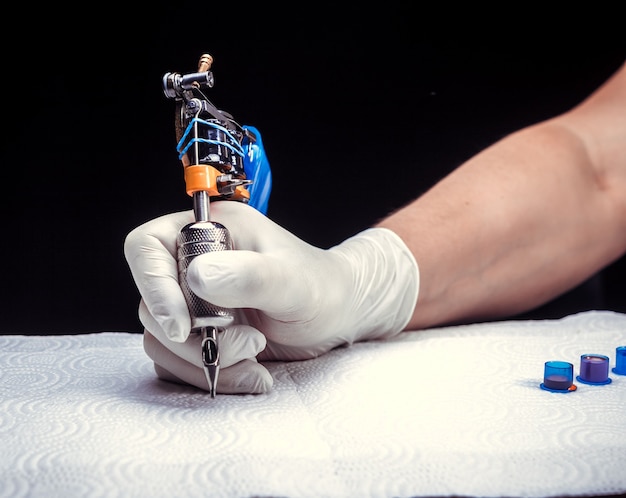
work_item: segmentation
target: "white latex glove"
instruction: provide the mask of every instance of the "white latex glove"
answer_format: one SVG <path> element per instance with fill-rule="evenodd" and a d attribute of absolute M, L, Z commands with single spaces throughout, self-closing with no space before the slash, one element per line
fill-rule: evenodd
<path fill-rule="evenodd" d="M 255 360 L 295 360 L 313 358 L 338 346 L 359 341 L 392 337 L 402 331 L 413 313 L 419 289 L 419 269 L 410 251 L 396 234 L 384 228 L 368 229 L 329 249 L 321 249 L 308 244 L 247 205 L 230 201 L 211 203 L 211 219 L 223 224 L 230 232 L 236 250 L 207 253 L 194 258 L 187 269 L 187 278 L 191 289 L 200 297 L 218 306 L 239 309 L 240 324 L 227 329 L 220 338 L 221 368 L 217 392 L 264 392 L 271 388 L 271 375 Z M 146 351 L 154 361 L 160 376 L 193 384 L 208 389 L 201 367 L 200 348 L 194 336 L 189 341 L 190 319 L 185 301 L 179 286 L 176 259 L 176 237 L 182 226 L 194 220 L 191 211 L 160 217 L 137 228 L 128 235 L 125 244 L 125 255 L 142 298 L 140 318 L 146 330 Z"/>

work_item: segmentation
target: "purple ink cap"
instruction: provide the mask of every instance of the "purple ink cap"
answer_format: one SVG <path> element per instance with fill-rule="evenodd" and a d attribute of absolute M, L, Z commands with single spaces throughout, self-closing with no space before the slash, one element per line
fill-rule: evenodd
<path fill-rule="evenodd" d="M 580 374 L 576 377 L 578 381 L 586 384 L 597 385 L 603 385 L 611 383 L 611 379 L 608 377 L 609 367 L 609 359 L 607 356 L 598 354 L 585 354 L 581 356 L 580 370 Z"/>
<path fill-rule="evenodd" d="M 616 361 L 615 366 L 612 370 L 613 373 L 620 375 L 626 375 L 626 346 L 620 346 L 616 348 Z"/>
<path fill-rule="evenodd" d="M 544 376 L 543 383 L 539 384 L 542 389 L 553 392 L 566 393 L 576 391 L 576 385 L 573 384 L 573 366 L 571 363 L 562 361 L 547 361 L 544 365 Z"/>

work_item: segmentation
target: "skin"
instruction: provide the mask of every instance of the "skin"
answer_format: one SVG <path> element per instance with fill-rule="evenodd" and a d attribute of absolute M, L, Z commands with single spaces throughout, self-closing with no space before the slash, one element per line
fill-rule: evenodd
<path fill-rule="evenodd" d="M 469 160 L 417 199 L 379 222 L 378 226 L 392 229 L 405 241 L 419 263 L 421 275 L 420 293 L 413 317 L 405 329 L 412 330 L 446 324 L 501 317 L 525 311 L 542 304 L 576 286 L 626 253 L 626 67 L 625 63 L 607 82 L 580 104 L 564 114 L 509 135 Z"/>

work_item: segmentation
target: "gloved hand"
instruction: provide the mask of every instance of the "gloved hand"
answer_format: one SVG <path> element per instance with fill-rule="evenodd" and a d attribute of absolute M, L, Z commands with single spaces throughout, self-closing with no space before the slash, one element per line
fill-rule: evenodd
<path fill-rule="evenodd" d="M 226 330 L 219 339 L 223 364 L 218 383 L 218 392 L 264 392 L 271 388 L 271 376 L 257 360 L 298 360 L 316 357 L 338 346 L 364 340 L 388 338 L 398 334 L 408 322 L 413 312 L 419 288 L 419 269 L 409 250 L 397 235 L 383 227 L 368 229 L 329 249 L 316 248 L 298 238 L 249 206 L 236 201 L 212 202 L 212 219 L 227 226 L 236 250 L 207 253 L 194 258 L 187 269 L 188 284 L 195 294 L 218 306 L 239 309 L 239 323 Z M 189 339 L 190 319 L 185 301 L 177 281 L 176 236 L 182 227 L 194 219 L 190 211 L 160 217 L 133 230 L 125 240 L 125 256 L 141 295 L 140 318 L 146 330 L 146 351 L 154 361 L 159 375 L 170 380 L 179 380 L 208 389 L 201 366 L 200 349 L 195 337 Z"/>

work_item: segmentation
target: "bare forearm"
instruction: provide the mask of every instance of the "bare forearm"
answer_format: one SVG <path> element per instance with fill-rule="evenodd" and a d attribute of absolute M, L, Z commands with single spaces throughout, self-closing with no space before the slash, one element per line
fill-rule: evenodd
<path fill-rule="evenodd" d="M 402 237 L 414 254 L 421 270 L 420 295 L 414 316 L 407 328 L 416 328 L 463 321 L 510 315 L 539 305 L 575 286 L 621 255 L 626 247 L 626 234 L 624 200 L 626 189 L 626 155 L 609 143 L 595 144 L 593 135 L 573 131 L 577 125 L 577 113 L 526 129 L 507 137 L 471 159 L 417 200 L 382 221 L 379 225 L 392 229 Z M 611 117 L 613 124 L 623 125 L 623 119 Z"/>
<path fill-rule="evenodd" d="M 421 287 L 418 307 L 410 326 L 416 327 L 462 320 L 511 314 L 536 306 L 581 282 L 619 254 L 620 239 L 610 246 L 592 243 L 614 229 L 614 216 L 589 168 L 582 165 L 573 169 L 570 164 L 586 160 L 553 142 L 574 140 L 564 130 L 554 129 L 539 147 L 534 129 L 520 132 L 475 157 L 419 199 L 380 223 L 397 232 L 412 249 L 421 270 Z M 531 174 L 535 168 L 545 168 L 540 174 Z M 509 157 L 520 158 L 511 165 Z"/>

